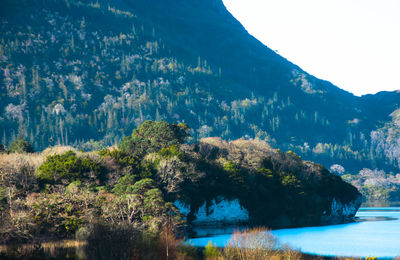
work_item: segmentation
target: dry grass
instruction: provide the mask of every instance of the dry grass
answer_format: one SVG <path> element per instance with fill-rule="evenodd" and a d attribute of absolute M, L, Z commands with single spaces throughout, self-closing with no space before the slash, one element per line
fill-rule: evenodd
<path fill-rule="evenodd" d="M 34 169 L 34 171 L 42 164 L 43 164 L 48 156 L 53 155 L 59 155 L 69 151 L 73 151 L 80 157 L 87 157 L 95 161 L 99 162 L 101 159 L 100 155 L 96 152 L 91 152 L 83 153 L 78 151 L 74 148 L 70 146 L 54 146 L 46 149 L 40 153 L 26 153 L 22 154 L 18 153 L 4 154 L 0 154 L 0 174 L 3 170 L 3 172 L 13 173 L 14 172 L 21 172 L 22 169 L 27 168 Z"/>
<path fill-rule="evenodd" d="M 46 157 L 41 154 L 37 153 L 29 154 L 23 154 L 13 153 L 11 154 L 0 154 L 0 169 L 17 169 L 24 165 L 24 166 L 29 165 L 36 169 L 39 166 L 45 161 Z"/>
<path fill-rule="evenodd" d="M 58 154 L 59 155 L 64 153 L 68 151 L 72 151 L 77 152 L 76 149 L 70 146 L 53 146 L 55 147 L 51 147 L 47 148 L 41 152 L 41 156 L 42 155 L 46 157 L 50 155 L 54 155 Z"/>
<path fill-rule="evenodd" d="M 66 152 L 71 150 L 76 151 L 73 147 L 67 146 L 56 146 L 45 149 L 42 153 L 26 153 L 22 154 L 18 153 L 4 154 L 0 154 L 0 169 L 18 169 L 24 166 L 28 165 L 36 169 L 44 162 L 49 155 L 62 154 Z"/>

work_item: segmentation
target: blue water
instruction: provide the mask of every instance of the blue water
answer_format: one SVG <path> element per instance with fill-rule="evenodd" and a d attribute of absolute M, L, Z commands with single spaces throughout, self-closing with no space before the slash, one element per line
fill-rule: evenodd
<path fill-rule="evenodd" d="M 271 232 L 278 237 L 280 243 L 288 245 L 292 248 L 305 253 L 327 256 L 348 256 L 359 257 L 376 256 L 380 258 L 392 258 L 396 256 L 400 256 L 400 207 L 391 207 L 385 208 L 360 208 L 356 216 L 359 218 L 360 222 L 340 225 L 332 225 L 328 226 L 299 228 L 275 230 Z M 210 241 L 220 247 L 225 246 L 231 235 L 230 234 L 216 236 L 191 239 L 191 243 L 197 246 L 204 246 Z"/>

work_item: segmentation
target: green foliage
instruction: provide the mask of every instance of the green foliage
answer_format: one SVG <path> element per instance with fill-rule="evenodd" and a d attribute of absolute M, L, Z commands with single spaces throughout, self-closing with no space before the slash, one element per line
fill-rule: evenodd
<path fill-rule="evenodd" d="M 145 194 L 148 190 L 152 190 L 156 187 L 154 182 L 151 178 L 146 178 L 139 180 L 138 181 L 138 177 L 131 174 L 129 174 L 120 178 L 117 183 L 111 191 L 117 195 L 134 194 Z M 147 195 L 151 195 L 151 192 L 150 194 Z"/>
<path fill-rule="evenodd" d="M 258 169 L 256 173 L 258 174 L 256 175 L 260 175 L 266 177 L 270 179 L 274 178 L 274 176 L 271 170 L 269 169 L 267 169 L 263 167 L 262 167 Z"/>
<path fill-rule="evenodd" d="M 9 153 L 32 153 L 34 152 L 33 148 L 30 143 L 25 140 L 21 137 L 19 136 L 17 139 L 8 146 L 7 151 Z"/>
<path fill-rule="evenodd" d="M 129 194 L 134 193 L 134 185 L 137 180 L 137 176 L 136 176 L 132 174 L 127 174 L 119 179 L 117 183 L 111 191 L 117 195 Z"/>
<path fill-rule="evenodd" d="M 170 124 L 164 121 L 156 122 L 150 121 L 146 121 L 133 131 L 132 136 L 126 137 L 119 143 L 120 150 L 139 156 L 143 156 L 145 154 L 159 151 L 160 149 L 175 145 L 175 146 L 184 143 L 186 138 L 188 137 L 188 126 L 185 124 Z"/>
<path fill-rule="evenodd" d="M 107 148 L 107 145 L 105 145 L 104 141 L 96 141 L 92 139 L 90 139 L 90 140 L 84 143 L 79 145 L 78 148 L 79 149 L 85 151 L 99 151 Z"/>
<path fill-rule="evenodd" d="M 240 170 L 238 166 L 234 163 L 230 161 L 228 161 L 228 162 L 224 164 L 224 168 L 223 169 L 227 172 L 233 174 L 237 174 Z"/>
<path fill-rule="evenodd" d="M 110 149 L 104 149 L 100 151 L 99 150 L 99 154 L 105 157 L 109 157 L 114 159 L 116 163 L 122 167 L 130 166 L 134 168 L 135 169 L 139 169 L 140 167 L 140 159 L 136 156 L 120 150 L 118 149 L 108 150 Z"/>
<path fill-rule="evenodd" d="M 147 178 L 136 182 L 133 186 L 132 188 L 132 192 L 138 194 L 143 194 L 148 190 L 155 188 L 155 184 L 153 180 L 149 178 Z"/>
<path fill-rule="evenodd" d="M 88 158 L 79 158 L 73 151 L 69 151 L 65 153 L 60 155 L 52 155 L 48 156 L 46 160 L 38 169 L 37 179 L 45 183 L 59 183 L 62 181 L 72 182 L 73 181 L 89 178 L 91 174 L 96 177 L 100 175 L 103 171 L 103 167 L 98 163 Z"/>
<path fill-rule="evenodd" d="M 169 158 L 176 157 L 182 160 L 184 159 L 184 155 L 179 149 L 176 145 L 173 145 L 166 148 L 161 148 L 163 149 L 159 150 L 157 154 L 162 157 L 165 158 Z"/>
<path fill-rule="evenodd" d="M 227 161 L 229 162 L 225 163 L 223 168 L 224 170 L 227 174 L 228 180 L 232 183 L 233 187 L 234 193 L 241 192 L 242 192 L 246 193 L 250 187 L 249 188 L 249 184 L 246 179 L 246 175 L 241 167 L 238 165 L 230 161 Z"/>
<path fill-rule="evenodd" d="M 221 253 L 216 245 L 213 244 L 212 241 L 209 241 L 205 248 L 203 252 L 204 257 L 207 259 L 216 259 L 221 256 Z"/>
<path fill-rule="evenodd" d="M 30 210 L 38 232 L 47 233 L 61 237 L 72 237 L 78 229 L 94 217 L 93 211 L 98 205 L 94 194 L 86 189 L 78 189 L 73 193 L 60 191 L 49 193 L 44 193 L 44 192 L 34 195 L 34 199 L 27 201 L 26 205 Z M 87 209 L 87 205 L 91 205 L 91 210 Z"/>
<path fill-rule="evenodd" d="M 285 173 L 281 173 L 281 182 L 283 186 L 291 188 L 301 188 L 301 183 L 295 175 Z"/>

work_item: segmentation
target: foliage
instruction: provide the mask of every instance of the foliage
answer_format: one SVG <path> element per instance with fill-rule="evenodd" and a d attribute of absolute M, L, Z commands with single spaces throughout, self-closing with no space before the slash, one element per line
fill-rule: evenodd
<path fill-rule="evenodd" d="M 82 179 L 94 178 L 99 177 L 103 170 L 103 167 L 98 163 L 88 158 L 79 158 L 74 151 L 69 151 L 65 153 L 60 155 L 52 155 L 48 156 L 46 160 L 38 169 L 38 173 L 36 176 L 39 180 L 45 183 L 60 183 L 64 181 L 70 182 Z"/>
<path fill-rule="evenodd" d="M 21 137 L 19 136 L 17 139 L 8 146 L 7 151 L 9 153 L 33 153 L 34 151 L 32 147 L 29 142 L 28 142 Z"/>
<path fill-rule="evenodd" d="M 358 190 L 362 193 L 364 201 L 367 202 L 374 203 L 379 202 L 383 203 L 388 202 L 395 202 L 400 200 L 400 174 L 391 173 L 387 173 L 382 170 L 374 169 L 364 168 L 356 174 L 346 174 L 342 176 L 344 180 L 358 188 Z"/>
<path fill-rule="evenodd" d="M 203 254 L 206 259 L 219 259 L 217 258 L 221 256 L 221 253 L 216 245 L 213 244 L 211 240 L 205 247 Z"/>
<path fill-rule="evenodd" d="M 179 149 L 177 145 L 173 145 L 165 148 L 163 148 L 156 153 L 160 156 L 160 157 L 168 159 L 171 158 L 176 157 L 181 160 L 185 159 L 184 158 L 184 155 Z"/>
<path fill-rule="evenodd" d="M 34 219 L 38 233 L 52 234 L 61 237 L 72 237 L 78 229 L 94 217 L 97 205 L 97 200 L 95 194 L 86 188 L 80 187 L 81 188 L 68 191 L 64 189 L 54 191 L 48 194 L 44 193 L 34 194 L 28 196 L 26 204 L 30 210 L 31 218 Z M 91 208 L 87 208 L 90 204 Z"/>
<path fill-rule="evenodd" d="M 140 167 L 140 159 L 137 157 L 126 152 L 116 149 L 112 150 L 106 149 L 102 149 L 104 150 L 99 151 L 100 156 L 109 157 L 115 160 L 116 163 L 122 167 L 131 166 L 138 168 Z"/>
<path fill-rule="evenodd" d="M 146 121 L 133 131 L 132 136 L 128 137 L 124 137 L 123 141 L 119 143 L 119 147 L 122 151 L 137 155 L 138 156 L 142 156 L 148 153 L 156 152 L 163 148 L 166 148 L 171 146 L 175 146 L 183 143 L 188 136 L 188 128 L 186 124 L 170 124 L 164 121 L 156 122 L 150 121 Z"/>

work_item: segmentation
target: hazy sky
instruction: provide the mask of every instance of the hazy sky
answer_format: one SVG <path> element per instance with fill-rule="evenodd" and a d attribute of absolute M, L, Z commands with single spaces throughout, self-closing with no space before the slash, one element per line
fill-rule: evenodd
<path fill-rule="evenodd" d="M 400 0 L 223 0 L 230 12 L 243 24 L 250 33 L 266 45 L 314 76 L 327 80 L 341 88 L 358 95 L 373 93 L 385 90 L 400 90 Z"/>

